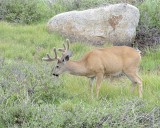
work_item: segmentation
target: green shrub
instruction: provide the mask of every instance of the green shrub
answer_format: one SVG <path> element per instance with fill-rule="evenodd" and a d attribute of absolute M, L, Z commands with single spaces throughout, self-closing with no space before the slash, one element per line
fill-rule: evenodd
<path fill-rule="evenodd" d="M 38 104 L 47 103 L 53 103 L 58 104 L 60 99 L 63 97 L 65 97 L 65 93 L 60 91 L 63 87 L 61 81 L 57 81 L 51 78 L 51 76 L 48 76 L 48 72 L 50 72 L 50 67 L 46 65 L 45 67 L 36 67 L 35 65 L 25 64 L 22 62 L 20 62 L 17 66 L 16 62 L 15 64 L 8 64 L 8 62 L 4 62 L 4 65 L 2 66 L 0 65 L 1 72 L 0 73 L 0 86 L 1 94 L 3 94 L 1 98 L 2 98 L 3 103 L 4 103 L 9 106 L 12 105 L 12 102 L 16 102 L 18 103 L 23 99 L 25 99 L 27 101 L 31 101 Z M 6 94 L 6 91 L 10 93 Z M 45 75 L 46 73 L 47 75 L 47 76 Z M 29 95 L 29 100 L 28 98 Z M 58 94 L 58 98 L 57 96 Z"/>
<path fill-rule="evenodd" d="M 30 24 L 34 22 L 37 22 L 41 20 L 46 18 L 50 13 L 48 13 L 47 6 L 46 9 L 42 2 L 35 0 L 2 0 L 1 5 L 1 19 L 6 20 L 10 22 L 21 23 L 26 24 Z"/>
<path fill-rule="evenodd" d="M 27 110 L 29 109 L 24 105 L 24 106 L 18 105 L 14 105 L 11 107 L 7 107 L 7 109 L 3 109 L 2 108 L 1 113 L 0 117 L 1 115 L 1 120 L 3 121 L 6 126 L 11 127 L 16 126 L 14 125 L 20 126 L 26 123 L 27 123 L 27 121 L 31 118 L 32 114 L 32 112 Z M 2 115 L 3 113 L 3 117 Z"/>
<path fill-rule="evenodd" d="M 147 102 L 139 99 L 134 98 L 129 100 L 124 99 L 120 99 L 115 102 L 113 101 L 101 100 L 97 105 L 93 104 L 87 107 L 83 101 L 80 103 L 75 104 L 72 108 L 72 111 L 64 110 L 63 105 L 59 107 L 54 105 L 55 104 L 44 104 L 40 105 L 34 104 L 31 102 L 26 103 L 22 102 L 19 104 L 14 104 L 11 106 L 6 106 L 3 104 L 1 104 L 0 115 L 1 122 L 7 127 L 15 127 L 28 128 L 33 127 L 64 128 L 70 128 L 74 127 L 79 128 L 95 128 L 116 127 L 114 128 L 122 127 L 120 128 L 127 127 L 135 128 L 140 127 L 155 127 L 159 125 L 159 121 L 160 108 L 158 107 L 153 108 L 149 109 L 146 109 L 148 104 Z"/>
<path fill-rule="evenodd" d="M 159 23 L 160 15 L 159 11 L 160 9 L 160 1 L 158 0 L 145 0 L 142 4 L 138 5 L 138 7 L 140 10 L 141 17 L 140 20 L 140 24 L 146 25 L 144 26 L 149 28 L 151 27 L 155 27 L 160 28 L 160 21 Z"/>

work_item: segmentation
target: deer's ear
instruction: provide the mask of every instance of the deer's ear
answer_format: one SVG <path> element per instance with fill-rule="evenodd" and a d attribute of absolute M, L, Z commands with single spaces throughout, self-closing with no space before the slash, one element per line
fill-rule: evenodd
<path fill-rule="evenodd" d="M 68 52 L 67 50 L 67 55 L 70 57 L 74 54 L 69 50 Z"/>
<path fill-rule="evenodd" d="M 66 55 L 64 59 L 66 60 L 64 61 L 68 61 L 70 57 L 68 54 L 67 57 Z"/>

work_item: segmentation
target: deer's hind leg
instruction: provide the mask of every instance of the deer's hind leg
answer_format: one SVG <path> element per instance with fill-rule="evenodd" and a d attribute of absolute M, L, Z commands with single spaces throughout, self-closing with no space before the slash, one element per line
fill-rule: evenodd
<path fill-rule="evenodd" d="M 136 85 L 138 84 L 139 88 L 138 86 L 139 97 L 142 98 L 142 90 L 143 92 L 142 85 L 142 81 L 140 77 L 138 75 L 136 70 L 127 70 L 129 71 L 124 71 L 124 72 L 129 79 L 131 80 L 132 84 L 132 89 L 130 90 L 134 91 Z"/>

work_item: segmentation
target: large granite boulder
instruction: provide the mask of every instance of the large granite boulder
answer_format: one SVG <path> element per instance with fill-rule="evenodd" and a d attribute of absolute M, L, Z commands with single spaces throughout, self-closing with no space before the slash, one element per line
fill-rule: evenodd
<path fill-rule="evenodd" d="M 139 11 L 136 7 L 129 4 L 113 4 L 115 5 L 110 5 L 93 9 L 90 9 L 82 11 L 72 11 L 59 14 L 50 19 L 47 25 L 48 30 L 52 32 L 58 32 L 72 39 L 84 40 L 92 42 L 99 42 L 97 43 L 106 42 L 110 42 L 117 45 L 124 44 L 131 44 L 134 40 L 136 33 L 136 27 L 138 26 L 139 18 L 140 16 Z"/>

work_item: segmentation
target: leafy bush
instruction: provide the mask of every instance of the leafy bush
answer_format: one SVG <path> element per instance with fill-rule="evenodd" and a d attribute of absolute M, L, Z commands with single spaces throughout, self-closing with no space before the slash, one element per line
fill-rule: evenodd
<path fill-rule="evenodd" d="M 134 98 L 136 99 L 127 100 L 125 99 L 117 100 L 115 104 L 111 101 L 103 100 L 96 105 L 92 104 L 92 106 L 86 107 L 84 102 L 79 103 L 75 104 L 72 107 L 72 111 L 69 110 L 63 107 L 59 107 L 54 105 L 55 104 L 44 104 L 40 105 L 34 104 L 30 102 L 26 103 L 26 104 L 22 102 L 19 104 L 14 104 L 11 106 L 5 106 L 5 104 L 1 105 L 0 113 L 0 117 L 1 119 L 4 123 L 6 127 L 20 126 L 21 127 L 46 127 L 53 128 L 51 127 L 60 128 L 58 127 L 65 128 L 71 127 L 82 128 L 89 128 L 118 127 L 129 127 L 133 128 L 138 127 L 158 127 L 160 119 L 159 120 L 160 108 L 158 107 L 146 110 L 147 105 L 148 104 L 144 101 Z"/>
<path fill-rule="evenodd" d="M 19 103 L 23 98 L 26 102 L 30 101 L 38 104 L 47 103 L 53 103 L 57 104 L 60 99 L 61 96 L 61 98 L 66 95 L 60 92 L 62 91 L 57 91 L 62 89 L 60 88 L 63 88 L 63 84 L 59 81 L 54 80 L 50 77 L 49 76 L 45 76 L 45 72 L 48 72 L 46 73 L 47 75 L 50 69 L 48 66 L 44 67 L 38 68 L 36 66 L 28 64 L 23 64 L 25 63 L 21 62 L 18 64 L 7 64 L 5 63 L 4 65 L 0 66 L 1 71 L 0 76 L 0 85 L 2 93 L 1 102 L 6 103 L 4 104 L 11 105 L 13 101 Z M 10 93 L 8 93 L 6 95 L 6 91 Z M 59 95 L 59 97 L 56 96 Z"/>
<path fill-rule="evenodd" d="M 1 5 L 1 17 L 2 15 L 1 19 L 6 20 L 12 22 L 19 23 L 23 23 L 28 24 L 42 20 L 42 18 L 47 17 L 49 13 L 47 13 L 47 8 L 43 8 L 42 3 L 40 1 L 34 0 L 2 0 Z"/>
<path fill-rule="evenodd" d="M 155 27 L 160 28 L 160 21 L 159 23 L 160 15 L 159 11 L 160 9 L 160 1 L 156 0 L 151 0 L 153 1 L 147 0 L 144 1 L 144 2 L 139 5 L 138 4 L 138 9 L 139 7 L 141 15 L 140 22 L 141 24 L 142 22 L 145 27 Z"/>
<path fill-rule="evenodd" d="M 140 4 L 137 5 L 140 11 L 140 17 L 139 26 L 137 28 L 136 41 L 139 46 L 140 49 L 143 49 L 147 47 L 154 47 L 160 44 L 160 21 L 159 23 L 160 15 L 159 11 L 160 9 L 160 1 L 156 0 L 151 0 L 153 1 L 147 0 L 146 0 Z"/>

